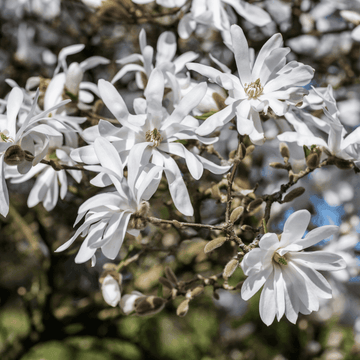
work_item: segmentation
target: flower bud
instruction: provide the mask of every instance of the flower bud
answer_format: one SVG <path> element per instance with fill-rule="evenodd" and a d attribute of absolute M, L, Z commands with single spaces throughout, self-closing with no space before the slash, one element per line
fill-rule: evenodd
<path fill-rule="evenodd" d="M 176 312 L 178 316 L 182 317 L 186 315 L 189 309 L 189 304 L 190 300 L 188 299 L 184 299 L 186 300 L 182 301 L 178 307 Z"/>
<path fill-rule="evenodd" d="M 244 211 L 244 207 L 240 206 L 236 208 L 232 211 L 232 212 L 230 216 L 230 220 L 233 224 L 234 223 L 240 218 Z"/>
<path fill-rule="evenodd" d="M 305 188 L 301 187 L 297 187 L 299 188 L 294 189 L 284 197 L 283 202 L 285 203 L 290 202 L 296 198 L 300 196 L 305 192 Z"/>
<path fill-rule="evenodd" d="M 148 213 L 150 208 L 150 204 L 146 201 L 142 201 L 139 206 L 137 212 L 139 215 L 144 217 L 147 216 Z"/>
<path fill-rule="evenodd" d="M 335 158 L 334 161 L 335 166 L 342 170 L 352 169 L 354 166 L 354 164 L 350 161 L 338 158 Z"/>
<path fill-rule="evenodd" d="M 22 163 L 25 159 L 25 153 L 19 145 L 12 145 L 14 146 L 10 146 L 5 152 L 4 157 L 4 162 L 8 165 L 18 165 Z"/>
<path fill-rule="evenodd" d="M 77 97 L 79 92 L 79 87 L 81 82 L 83 78 L 83 71 L 78 63 L 74 62 L 75 63 L 71 63 L 66 74 L 65 87 L 66 91 L 70 93 L 75 97 Z"/>
<path fill-rule="evenodd" d="M 121 294 L 120 289 L 119 282 L 114 279 L 109 273 L 103 280 L 102 283 L 101 289 L 103 297 L 106 303 L 114 307 L 118 304 L 121 298 Z"/>
<path fill-rule="evenodd" d="M 165 274 L 167 279 L 173 283 L 176 284 L 178 283 L 177 277 L 176 276 L 170 267 L 167 266 L 165 269 Z"/>
<path fill-rule="evenodd" d="M 310 153 L 306 158 L 306 165 L 312 170 L 318 167 L 320 160 L 320 156 L 316 153 Z"/>
<path fill-rule="evenodd" d="M 167 279 L 163 277 L 161 277 L 160 276 L 159 281 L 161 284 L 169 289 L 172 289 L 173 287 L 172 283 Z"/>
<path fill-rule="evenodd" d="M 223 272 L 223 278 L 226 280 L 234 273 L 237 268 L 239 264 L 239 260 L 235 259 L 231 259 L 226 265 Z"/>
<path fill-rule="evenodd" d="M 203 293 L 204 291 L 204 286 L 202 285 L 200 285 L 196 287 L 192 290 L 191 290 L 190 294 L 191 298 L 193 298 Z"/>
<path fill-rule="evenodd" d="M 260 206 L 263 202 L 264 201 L 260 198 L 259 198 L 255 200 L 250 203 L 247 207 L 247 211 L 250 212 L 254 210 Z"/>
<path fill-rule="evenodd" d="M 246 156 L 247 156 L 251 155 L 254 150 L 255 150 L 255 146 L 253 145 L 251 145 L 247 147 L 246 150 Z"/>
<path fill-rule="evenodd" d="M 135 302 L 135 310 L 137 314 L 142 316 L 147 315 L 151 315 L 159 312 L 164 308 L 166 301 L 165 299 L 154 296 L 148 296 L 143 299 Z"/>
<path fill-rule="evenodd" d="M 277 162 L 271 162 L 269 165 L 269 166 L 274 168 L 277 169 L 283 169 L 287 170 L 288 169 L 288 165 Z"/>
<path fill-rule="evenodd" d="M 284 142 L 280 143 L 280 151 L 281 155 L 285 160 L 285 158 L 289 159 L 290 158 L 290 154 L 288 146 L 284 143 L 282 143 Z"/>
<path fill-rule="evenodd" d="M 227 238 L 225 237 L 219 237 L 207 243 L 204 249 L 204 252 L 207 253 L 208 253 L 220 247 L 226 242 Z"/>
<path fill-rule="evenodd" d="M 122 297 L 120 301 L 120 307 L 125 314 L 127 315 L 135 311 L 135 303 L 136 301 L 140 302 L 140 300 L 145 299 L 146 296 L 141 293 L 137 291 L 133 291 L 131 294 L 127 294 Z"/>

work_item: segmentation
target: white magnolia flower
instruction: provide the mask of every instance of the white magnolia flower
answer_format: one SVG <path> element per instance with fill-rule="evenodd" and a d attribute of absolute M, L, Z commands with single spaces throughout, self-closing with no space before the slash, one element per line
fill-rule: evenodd
<path fill-rule="evenodd" d="M 106 303 L 113 307 L 117 306 L 120 301 L 121 297 L 121 293 L 119 283 L 118 281 L 114 279 L 114 277 L 109 274 L 103 279 L 103 280 L 101 288 L 102 294 L 104 299 Z"/>
<path fill-rule="evenodd" d="M 231 24 L 238 22 L 233 11 L 233 9 L 241 16 L 256 26 L 263 26 L 271 22 L 271 19 L 268 13 L 258 6 L 250 4 L 243 0 L 193 0 L 191 5 L 190 12 L 183 16 L 179 23 L 178 30 L 179 36 L 184 39 L 188 39 L 194 30 L 195 30 L 197 23 L 212 27 L 222 32 L 222 34 L 225 40 L 229 40 L 228 32 L 229 33 Z"/>
<path fill-rule="evenodd" d="M 145 165 L 149 163 L 163 167 L 168 181 L 170 193 L 177 209 L 187 216 L 193 216 L 193 210 L 188 192 L 180 170 L 175 161 L 169 154 L 175 155 L 184 158 L 190 173 L 196 179 L 201 178 L 204 168 L 215 174 L 221 174 L 229 170 L 230 166 L 219 166 L 203 157 L 188 150 L 179 140 L 195 139 L 205 144 L 211 144 L 217 141 L 217 138 L 202 138 L 194 133 L 199 121 L 188 115 L 192 109 L 198 105 L 206 92 L 206 84 L 202 83 L 198 85 L 183 98 L 174 111 L 170 115 L 162 105 L 164 90 L 164 77 L 160 70 L 154 68 L 144 94 L 146 99 L 136 99 L 134 103 L 135 115 L 129 113 L 124 101 L 117 91 L 114 86 L 104 80 L 99 80 L 99 88 L 101 96 L 105 104 L 122 126 L 122 128 L 116 127 L 105 121 L 100 121 L 99 125 L 88 129 L 84 133 L 84 138 L 90 142 L 97 137 L 102 136 L 113 142 L 121 157 L 124 164 L 130 169 Z M 92 145 L 74 150 L 71 155 L 75 161 L 91 164 L 99 163 Z"/>
<path fill-rule="evenodd" d="M 6 115 L 0 115 L 0 214 L 6 216 L 9 209 L 9 199 L 8 192 L 5 180 L 5 162 L 10 165 L 17 165 L 17 169 L 20 173 L 24 174 L 30 170 L 32 166 L 38 164 L 42 158 L 46 155 L 49 143 L 49 136 L 60 136 L 62 135 L 51 126 L 45 123 L 41 124 L 41 120 L 52 121 L 47 117 L 48 113 L 68 103 L 71 100 L 66 100 L 45 111 L 36 114 L 37 102 L 39 93 L 38 91 L 26 117 L 19 129 L 17 129 L 17 118 L 20 110 L 23 104 L 24 96 L 21 88 L 15 87 L 10 92 L 7 102 L 7 111 Z M 31 161 L 26 161 L 24 150 L 36 157 Z M 18 157 L 14 163 L 11 159 L 11 152 L 15 149 L 18 153 Z M 40 150 L 35 151 L 36 147 Z"/>
<path fill-rule="evenodd" d="M 360 127 L 356 128 L 352 133 L 348 134 L 339 119 L 339 110 L 338 110 L 331 85 L 329 85 L 326 92 L 319 92 L 314 89 L 315 93 L 323 100 L 323 109 L 325 117 L 321 119 L 297 109 L 293 107 L 284 117 L 293 125 L 295 132 L 288 132 L 278 135 L 278 140 L 286 142 L 296 142 L 301 146 L 305 145 L 309 147 L 313 145 L 321 146 L 333 155 L 339 158 L 347 160 L 354 160 L 356 161 L 360 159 Z M 316 134 L 313 128 L 320 130 Z M 322 137 L 320 134 L 324 134 Z"/>
<path fill-rule="evenodd" d="M 176 38 L 173 32 L 167 31 L 162 33 L 158 38 L 156 55 L 155 60 L 155 67 L 153 64 L 153 60 L 154 50 L 151 46 L 147 45 L 146 33 L 144 29 L 141 29 L 139 36 L 139 41 L 141 54 L 133 54 L 117 61 L 119 63 L 124 66 L 114 77 L 111 82 L 113 84 L 120 79 L 127 73 L 131 71 L 136 71 L 136 81 L 137 85 L 140 89 L 144 89 L 154 67 L 162 71 L 167 85 L 174 90 L 177 86 L 177 76 L 184 68 L 186 63 L 195 60 L 199 55 L 191 51 L 185 53 L 174 59 L 177 49 Z M 134 64 L 134 62 L 139 61 L 143 64 L 142 65 Z"/>
<path fill-rule="evenodd" d="M 179 7 L 183 6 L 186 2 L 188 0 L 156 0 L 156 3 L 164 7 L 170 8 Z M 142 4 L 147 4 L 152 2 L 155 0 L 132 0 L 134 3 L 144 5 Z"/>
<path fill-rule="evenodd" d="M 296 323 L 298 313 L 308 314 L 319 309 L 319 299 L 328 299 L 332 297 L 332 290 L 327 281 L 317 270 L 325 270 L 330 271 L 343 269 L 347 266 L 341 256 L 328 252 L 319 251 L 309 252 L 301 251 L 336 233 L 338 226 L 330 225 L 314 229 L 302 238 L 309 223 L 311 215 L 307 210 L 301 210 L 292 214 L 285 223 L 280 242 L 275 233 L 265 233 L 259 243 L 259 247 L 246 254 L 241 264 L 243 271 L 248 277 L 242 286 L 241 295 L 244 300 L 248 300 L 264 285 L 260 299 L 260 315 L 263 322 L 269 326 L 276 316 L 278 321 L 285 315 L 291 323 Z"/>
<path fill-rule="evenodd" d="M 29 194 L 27 204 L 29 208 L 36 206 L 38 203 L 42 202 L 44 207 L 47 211 L 51 211 L 56 205 L 60 194 L 60 199 L 64 199 L 67 193 L 68 183 L 66 172 L 67 172 L 73 177 L 76 182 L 80 183 L 82 178 L 82 174 L 80 170 L 61 170 L 57 171 L 50 165 L 39 163 L 31 168 L 26 174 L 19 174 L 16 170 L 9 167 L 6 170 L 6 178 L 11 178 L 11 183 L 23 183 L 37 175 L 36 180 Z M 54 137 L 50 139 L 49 152 L 46 157 L 48 161 L 50 159 L 58 161 L 61 164 L 72 166 L 77 165 L 69 156 L 71 150 L 75 147 L 77 147 L 77 141 L 71 147 L 62 145 L 62 137 Z M 59 183 L 60 185 L 60 192 L 59 189 Z"/>
<path fill-rule="evenodd" d="M 75 102 L 77 107 L 81 109 L 89 109 L 87 103 L 91 103 L 94 99 L 92 92 L 99 96 L 97 86 L 91 82 L 83 81 L 84 72 L 99 65 L 107 64 L 111 61 L 103 57 L 99 56 L 93 56 L 79 63 L 75 62 L 68 67 L 66 60 L 67 56 L 75 54 L 84 49 L 85 45 L 81 44 L 76 44 L 64 48 L 59 52 L 58 59 L 58 64 L 55 70 L 54 75 L 46 90 L 44 100 L 44 108 L 45 110 L 57 104 L 66 96 Z M 57 113 L 63 114 L 64 110 L 68 114 L 74 111 L 74 104 L 72 103 L 70 107 L 59 109 L 53 116 Z M 58 73 L 62 67 L 63 72 Z"/>
<path fill-rule="evenodd" d="M 351 35 L 354 40 L 359 41 L 360 41 L 360 13 L 356 11 L 346 10 L 342 10 L 344 11 L 340 11 L 340 15 L 346 20 L 354 24 L 356 26 L 355 27 L 352 31 Z"/>
<path fill-rule="evenodd" d="M 123 178 L 123 166 L 118 153 L 110 142 L 100 136 L 94 143 L 94 150 L 102 166 L 85 166 L 86 169 L 100 173 L 90 181 L 93 185 L 103 187 L 113 184 L 117 191 L 97 194 L 86 201 L 79 207 L 78 214 L 74 226 L 85 216 L 84 222 L 70 239 L 56 250 L 58 252 L 66 250 L 77 238 L 80 234 L 85 238 L 75 259 L 75 263 L 82 263 L 92 259 L 92 264 L 95 264 L 95 252 L 99 247 L 106 257 L 113 260 L 118 254 L 124 239 L 126 231 L 135 236 L 139 235 L 139 230 L 127 228 L 131 215 L 145 208 L 144 200 L 148 200 L 153 194 L 158 186 L 159 174 L 163 169 L 157 166 L 139 167 L 129 167 L 128 172 L 128 179 Z"/>
<path fill-rule="evenodd" d="M 248 135 L 253 143 L 262 144 L 264 140 L 264 134 L 259 113 L 262 112 L 267 113 L 270 108 L 276 115 L 281 116 L 287 112 L 290 105 L 299 103 L 307 92 L 303 87 L 313 78 L 313 69 L 296 61 L 292 61 L 286 64 L 286 55 L 290 52 L 290 48 L 282 48 L 283 42 L 281 34 L 275 34 L 264 44 L 253 65 L 250 60 L 250 53 L 244 33 L 238 25 L 232 25 L 231 30 L 232 45 L 239 76 L 232 75 L 229 69 L 218 61 L 215 62 L 223 69 L 224 73 L 211 67 L 193 63 L 187 64 L 188 69 L 197 71 L 219 85 L 228 90 L 229 96 L 226 100 L 227 107 L 211 116 L 195 132 L 200 135 L 208 135 L 218 127 L 228 123 L 235 115 L 238 132 L 242 135 Z"/>
<path fill-rule="evenodd" d="M 138 291 L 132 291 L 132 293 L 131 294 L 127 294 L 122 297 L 120 301 L 120 307 L 125 314 L 128 315 L 134 311 L 135 311 L 135 302 L 138 298 L 139 299 L 147 297 L 140 292 Z"/>

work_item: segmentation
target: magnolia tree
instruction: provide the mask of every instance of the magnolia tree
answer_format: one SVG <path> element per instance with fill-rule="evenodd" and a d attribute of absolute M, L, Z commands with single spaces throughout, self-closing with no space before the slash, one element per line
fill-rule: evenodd
<path fill-rule="evenodd" d="M 346 98 L 343 92 L 333 91 L 347 85 L 346 81 L 317 75 L 317 64 L 330 53 L 314 53 L 321 35 L 332 30 L 325 29 L 323 13 L 342 20 L 340 31 L 347 35 L 347 42 L 358 41 L 359 3 L 298 1 L 291 5 L 279 2 L 280 16 L 271 1 L 218 0 L 214 1 L 158 0 L 115 1 L 107 0 L 83 0 L 82 9 L 99 22 L 115 18 L 127 23 L 139 24 L 134 52 L 127 51 L 112 59 L 97 55 L 76 62 L 85 46 L 81 44 L 68 45 L 59 52 L 52 77 L 31 76 L 21 85 L 7 78 L 11 91 L 1 100 L 0 131 L 0 213 L 5 218 L 11 213 L 14 184 L 31 183 L 27 204 L 30 209 L 40 203 L 48 212 L 67 200 L 77 205 L 77 216 L 73 221 L 75 229 L 67 239 L 58 239 L 52 243 L 50 251 L 61 252 L 76 249 L 75 263 L 79 269 L 87 264 L 104 269 L 99 279 L 105 306 L 120 307 L 123 314 L 150 315 L 176 304 L 174 310 L 179 317 L 191 312 L 191 303 L 196 298 L 209 295 L 208 287 L 217 300 L 219 291 L 240 293 L 243 300 L 247 301 L 260 291 L 259 317 L 268 326 L 285 317 L 295 325 L 300 314 L 308 315 L 321 309 L 358 270 L 355 254 L 357 209 L 351 201 L 358 182 L 360 154 L 360 120 L 348 121 L 345 107 L 337 103 L 336 97 Z M 192 267 L 193 274 L 179 274 L 171 259 L 182 254 L 185 244 L 193 241 L 201 244 L 197 256 L 204 252 L 211 266 L 202 270 Z M 135 290 L 139 265 L 156 254 L 166 276 L 157 275 L 154 285 L 162 291 L 143 293 Z M 343 223 L 337 222 L 317 205 L 309 206 L 308 200 L 315 193 L 330 205 L 348 203 Z M 115 59 L 112 69 L 91 81 L 86 72 L 109 66 Z M 351 79 L 360 71 L 347 63 L 344 70 Z M 149 43 L 149 34 L 156 25 L 161 27 L 158 38 Z M 59 16 L 56 5 L 45 13 L 49 18 Z M 293 28 L 286 28 L 286 17 L 280 22 L 281 10 L 292 22 Z M 309 64 L 298 61 L 304 53 L 308 56 Z M 191 44 L 196 40 L 202 46 L 198 49 Z M 213 51 L 211 42 L 218 42 Z"/>

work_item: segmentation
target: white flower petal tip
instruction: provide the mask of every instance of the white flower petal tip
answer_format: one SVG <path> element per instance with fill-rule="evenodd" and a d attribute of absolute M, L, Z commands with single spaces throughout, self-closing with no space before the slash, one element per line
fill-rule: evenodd
<path fill-rule="evenodd" d="M 276 234 L 270 233 L 263 235 L 259 243 L 259 248 L 253 249 L 244 256 L 241 264 L 244 274 L 248 276 L 241 289 L 241 295 L 244 300 L 248 300 L 263 286 L 260 301 L 260 316 L 264 323 L 269 326 L 274 321 L 275 317 L 280 320 L 284 313 L 290 322 L 295 323 L 299 313 L 308 314 L 319 309 L 319 300 L 332 298 L 332 290 L 326 279 L 317 270 L 334 271 L 344 269 L 346 264 L 343 258 L 339 255 L 324 251 L 302 252 L 304 248 L 315 244 L 337 231 L 337 227 L 332 225 L 320 227 L 311 231 L 302 239 L 310 220 L 310 213 L 306 210 L 301 210 L 292 214 L 285 223 L 280 242 Z"/>
<path fill-rule="evenodd" d="M 104 299 L 106 303 L 113 307 L 117 306 L 120 301 L 121 297 L 120 287 L 118 281 L 116 281 L 109 273 L 103 280 L 101 288 L 102 294 Z"/>

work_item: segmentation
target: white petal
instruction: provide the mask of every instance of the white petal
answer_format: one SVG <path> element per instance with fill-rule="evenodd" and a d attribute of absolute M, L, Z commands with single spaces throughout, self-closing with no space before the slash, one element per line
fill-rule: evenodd
<path fill-rule="evenodd" d="M 157 66 L 162 63 L 167 62 L 171 62 L 176 53 L 177 46 L 176 41 L 176 39 L 175 34 L 169 31 L 165 31 L 159 36 L 157 44 L 156 65 Z"/>
<path fill-rule="evenodd" d="M 4 155 L 1 155 L 0 158 L 0 214 L 5 217 L 7 216 L 9 209 L 9 196 L 7 187 L 5 179 L 4 167 L 5 167 L 4 159 Z"/>
<path fill-rule="evenodd" d="M 306 252 L 292 253 L 291 258 L 301 262 L 310 267 L 314 269 L 319 270 L 331 271 L 340 270 L 346 268 L 346 264 L 343 258 L 339 255 L 330 252 L 320 251 L 316 251 L 312 252 Z"/>
<path fill-rule="evenodd" d="M 312 230 L 306 235 L 304 239 L 297 239 L 295 242 L 296 244 L 301 245 L 303 249 L 312 246 L 338 232 L 338 226 L 332 225 L 326 225 Z"/>
<path fill-rule="evenodd" d="M 114 307 L 119 303 L 121 296 L 119 284 L 109 273 L 103 280 L 102 286 L 101 288 L 103 297 L 106 303 Z"/>
<path fill-rule="evenodd" d="M 280 245 L 279 239 L 278 238 L 276 234 L 272 233 L 267 233 L 263 235 L 259 243 L 259 245 L 260 249 L 264 250 L 268 250 L 274 246 L 275 244 Z"/>
<path fill-rule="evenodd" d="M 263 285 L 267 280 L 272 273 L 273 271 L 273 266 L 269 266 L 264 269 L 256 273 L 251 273 L 251 274 L 244 282 L 241 289 L 241 295 L 242 299 L 246 301 L 252 297 Z"/>
<path fill-rule="evenodd" d="M 102 137 L 98 137 L 94 143 L 94 149 L 97 156 L 101 165 L 104 167 L 113 170 L 121 179 L 123 176 L 123 165 L 121 161 L 120 157 L 118 153 L 112 144 L 106 139 Z"/>
<path fill-rule="evenodd" d="M 271 325 L 274 320 L 277 311 L 276 298 L 276 293 L 274 281 L 274 273 L 271 273 L 269 277 L 265 283 L 264 287 L 261 293 L 259 306 L 260 312 L 260 316 L 262 320 L 267 326 Z"/>
<path fill-rule="evenodd" d="M 311 216 L 308 210 L 299 210 L 290 215 L 287 220 L 286 220 L 281 238 L 281 246 L 285 246 L 289 243 L 293 243 L 302 238 L 307 228 L 310 221 Z"/>

